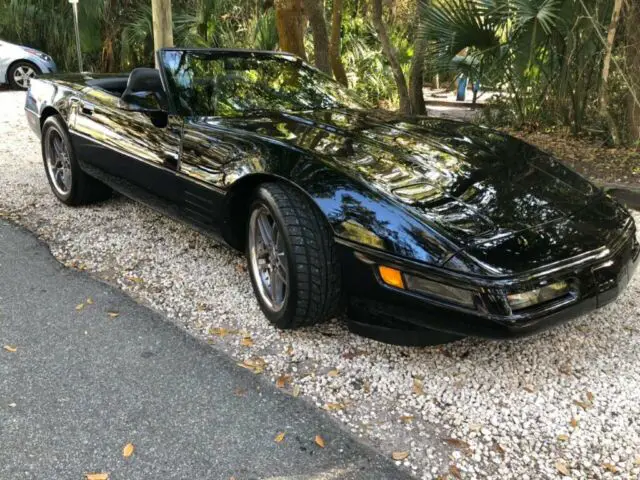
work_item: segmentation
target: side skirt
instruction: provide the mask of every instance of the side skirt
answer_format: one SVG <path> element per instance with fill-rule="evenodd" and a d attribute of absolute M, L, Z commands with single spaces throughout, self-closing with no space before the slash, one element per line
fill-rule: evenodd
<path fill-rule="evenodd" d="M 116 177 L 88 164 L 84 161 L 81 168 L 89 175 L 106 184 L 115 191 L 160 213 L 182 224 L 186 225 L 204 235 L 229 248 L 234 249 L 225 240 L 222 236 L 219 231 L 212 228 L 207 228 L 190 221 L 184 215 L 179 206 L 160 198 L 122 178 Z"/>

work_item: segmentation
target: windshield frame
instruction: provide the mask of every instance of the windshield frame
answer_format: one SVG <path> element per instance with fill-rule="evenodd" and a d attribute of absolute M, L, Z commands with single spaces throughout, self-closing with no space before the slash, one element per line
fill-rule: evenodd
<path fill-rule="evenodd" d="M 168 69 L 164 63 L 165 53 L 171 52 L 190 53 L 219 54 L 220 57 L 255 58 L 273 58 L 286 59 L 300 63 L 302 68 L 309 69 L 333 83 L 341 90 L 345 90 L 353 99 L 359 103 L 362 110 L 370 109 L 371 107 L 352 90 L 336 81 L 331 77 L 301 59 L 295 55 L 287 52 L 262 50 L 244 49 L 200 48 L 172 48 L 160 48 L 156 53 L 156 58 L 163 86 L 168 98 L 169 113 L 184 117 L 199 116 L 229 118 L 229 115 L 221 115 L 217 112 L 214 112 L 210 115 L 203 115 L 186 111 L 180 108 L 177 99 L 178 94 L 171 87 L 172 83 L 169 77 Z M 279 109 L 275 111 L 284 113 L 302 111 L 304 110 L 293 110 Z M 248 111 L 238 111 L 238 116 L 250 115 L 252 112 Z M 335 107 L 337 108 L 348 108 L 346 107 Z"/>

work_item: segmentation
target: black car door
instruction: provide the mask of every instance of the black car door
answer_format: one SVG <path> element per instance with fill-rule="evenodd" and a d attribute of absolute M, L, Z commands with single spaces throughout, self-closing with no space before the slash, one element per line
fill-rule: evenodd
<path fill-rule="evenodd" d="M 227 187 L 233 180 L 233 166 L 242 153 L 232 138 L 222 132 L 203 127 L 204 119 L 197 118 L 186 118 L 184 124 L 183 141 L 179 169 L 179 188 L 182 193 L 181 215 L 192 223 L 214 234 L 219 234 L 222 224 L 224 195 Z"/>
<path fill-rule="evenodd" d="M 180 201 L 181 195 L 176 176 L 179 161 L 182 125 L 182 118 L 170 115 L 167 124 L 160 122 L 150 113 L 127 110 L 121 107 L 118 97 L 97 89 L 90 89 L 83 97 L 75 102 L 74 124 L 72 130 L 75 135 L 74 146 L 81 161 L 88 166 L 90 171 L 92 167 L 104 175 L 115 188 L 149 203 L 157 201 L 167 205 L 175 205 Z"/>

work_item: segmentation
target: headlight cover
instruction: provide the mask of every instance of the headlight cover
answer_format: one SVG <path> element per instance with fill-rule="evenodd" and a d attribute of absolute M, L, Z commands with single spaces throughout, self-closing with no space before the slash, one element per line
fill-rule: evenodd
<path fill-rule="evenodd" d="M 413 291 L 424 294 L 458 305 L 470 308 L 475 308 L 474 293 L 473 291 L 451 286 L 421 277 L 408 274 L 404 275 L 407 289 Z"/>
<path fill-rule="evenodd" d="M 569 283 L 566 281 L 559 281 L 554 283 L 525 292 L 513 293 L 507 295 L 507 299 L 510 306 L 513 311 L 521 310 L 527 308 L 553 300 L 564 296 L 569 293 L 571 289 Z"/>
<path fill-rule="evenodd" d="M 52 58 L 48 55 L 40 51 L 29 48 L 24 48 L 24 50 L 33 55 L 35 55 L 47 62 L 52 62 Z"/>

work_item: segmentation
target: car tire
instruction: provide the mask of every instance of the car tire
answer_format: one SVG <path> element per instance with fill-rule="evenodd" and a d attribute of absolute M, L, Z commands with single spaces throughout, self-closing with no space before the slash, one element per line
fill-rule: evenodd
<path fill-rule="evenodd" d="M 107 199 L 111 196 L 111 189 L 81 170 L 71 143 L 67 129 L 63 121 L 59 115 L 54 115 L 47 118 L 43 124 L 41 139 L 42 154 L 46 175 L 53 193 L 62 203 L 71 206 L 77 206 L 84 205 Z"/>
<path fill-rule="evenodd" d="M 257 188 L 250 206 L 247 228 L 247 259 L 252 285 L 262 311 L 272 324 L 281 329 L 290 329 L 317 324 L 335 317 L 342 307 L 341 286 L 341 272 L 332 232 L 324 217 L 303 193 L 288 185 L 276 183 L 266 183 Z M 265 246 L 263 229 L 259 226 L 271 227 L 272 241 L 270 246 Z M 272 288 L 274 278 L 281 282 L 285 279 L 285 288 Z"/>
<path fill-rule="evenodd" d="M 11 65 L 7 73 L 8 81 L 12 89 L 27 90 L 28 88 L 28 79 L 24 76 L 28 74 L 28 78 L 33 78 L 41 73 L 40 69 L 33 63 L 26 61 L 18 61 Z M 25 79 L 25 83 L 18 79 L 17 73 L 25 72 L 20 77 Z"/>

